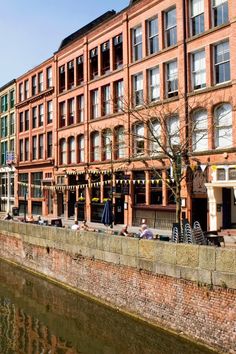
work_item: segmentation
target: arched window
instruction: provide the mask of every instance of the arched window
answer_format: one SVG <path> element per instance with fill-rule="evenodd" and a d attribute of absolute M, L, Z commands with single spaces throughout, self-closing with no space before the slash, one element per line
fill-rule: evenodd
<path fill-rule="evenodd" d="M 60 164 L 66 164 L 67 161 L 66 156 L 66 138 L 65 140 L 64 138 L 60 140 Z"/>
<path fill-rule="evenodd" d="M 110 160 L 112 157 L 112 133 L 110 129 L 107 129 L 103 131 L 103 159 L 106 160 Z"/>
<path fill-rule="evenodd" d="M 153 154 L 157 154 L 161 152 L 162 152 L 162 150 L 160 146 L 162 144 L 161 135 L 161 126 L 159 121 L 155 120 L 154 121 L 150 121 L 149 126 L 149 145 L 150 153 Z"/>
<path fill-rule="evenodd" d="M 93 132 L 91 135 L 91 161 L 99 161 L 100 159 L 100 142 L 99 133 L 97 132 Z"/>
<path fill-rule="evenodd" d="M 231 147 L 232 145 L 232 108 L 230 104 L 226 103 L 223 104 L 216 107 L 214 112 L 215 122 L 215 148 L 222 148 Z"/>
<path fill-rule="evenodd" d="M 171 148 L 172 149 L 180 144 L 180 132 L 179 121 L 179 117 L 177 116 L 173 116 L 169 118 L 167 122 L 167 146 L 168 144 Z"/>
<path fill-rule="evenodd" d="M 75 163 L 76 162 L 75 151 L 75 139 L 74 137 L 70 137 L 68 140 L 68 148 L 69 150 L 68 161 L 69 159 L 68 163 L 71 164 Z"/>
<path fill-rule="evenodd" d="M 144 152 L 144 124 L 136 124 L 133 129 L 133 140 L 134 154 L 143 154 Z"/>
<path fill-rule="evenodd" d="M 119 126 L 116 130 L 116 157 L 117 159 L 124 158 L 125 156 L 125 131 L 123 126 Z"/>
<path fill-rule="evenodd" d="M 81 135 L 79 136 L 78 137 L 78 162 L 80 163 L 84 162 L 85 158 L 84 153 L 85 152 L 84 145 L 84 137 L 85 136 Z"/>
<path fill-rule="evenodd" d="M 208 120 L 207 111 L 202 109 L 194 112 L 192 116 L 192 150 L 195 151 L 203 151 L 208 149 Z"/>

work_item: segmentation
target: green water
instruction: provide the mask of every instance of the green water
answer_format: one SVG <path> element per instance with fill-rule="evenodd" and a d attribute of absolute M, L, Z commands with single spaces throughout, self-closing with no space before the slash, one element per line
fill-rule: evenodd
<path fill-rule="evenodd" d="M 0 354 L 101 354 L 205 354 L 209 354 L 214 352 L 203 348 L 163 331 L 158 330 L 84 298 L 12 266 L 0 260 Z"/>

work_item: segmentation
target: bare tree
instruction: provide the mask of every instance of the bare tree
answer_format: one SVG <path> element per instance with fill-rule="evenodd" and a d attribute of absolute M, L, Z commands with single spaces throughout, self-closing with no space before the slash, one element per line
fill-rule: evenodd
<path fill-rule="evenodd" d="M 134 159 L 138 159 L 149 162 L 148 165 L 156 176 L 169 188 L 174 196 L 176 204 L 176 222 L 180 224 L 181 218 L 181 191 L 184 181 L 187 182 L 187 175 L 191 162 L 191 155 L 200 141 L 206 139 L 208 133 L 207 124 L 207 114 L 204 120 L 193 119 L 193 111 L 206 107 L 209 101 L 209 97 L 196 100 L 195 98 L 188 100 L 184 97 L 179 95 L 177 100 L 172 99 L 167 102 L 144 102 L 144 100 L 139 98 L 141 105 L 134 107 L 129 104 L 124 104 L 124 114 L 129 117 L 130 123 L 130 131 L 125 133 L 132 137 L 132 145 L 130 151 L 130 157 Z"/>
<path fill-rule="evenodd" d="M 193 163 L 192 153 L 201 150 L 200 144 L 204 145 L 202 150 L 208 150 L 207 144 L 208 132 L 208 116 L 206 110 L 214 105 L 210 94 L 188 96 L 179 94 L 178 97 L 163 101 L 148 102 L 143 99 L 142 92 L 137 92 L 135 98 L 128 98 L 126 102 L 123 96 L 123 103 L 115 97 L 111 100 L 121 114 L 119 125 L 123 127 L 123 139 L 117 137 L 118 131 L 117 126 L 117 122 L 107 121 L 100 130 L 101 131 L 102 147 L 102 153 L 106 155 L 105 160 L 111 160 L 112 169 L 117 160 L 112 158 L 119 150 L 118 144 L 128 151 L 128 156 L 124 156 L 123 161 L 143 161 L 146 165 L 158 179 L 162 180 L 171 191 L 174 196 L 176 204 L 176 222 L 180 224 L 181 218 L 181 193 L 183 185 L 188 182 L 188 172 Z M 227 112 L 221 112 L 220 120 L 227 121 Z M 220 123 L 214 120 L 211 127 L 212 131 Z M 227 131 L 222 130 L 223 139 L 228 140 Z M 222 96 L 221 102 L 225 102 L 224 92 Z M 231 101 L 230 97 L 227 101 Z"/>

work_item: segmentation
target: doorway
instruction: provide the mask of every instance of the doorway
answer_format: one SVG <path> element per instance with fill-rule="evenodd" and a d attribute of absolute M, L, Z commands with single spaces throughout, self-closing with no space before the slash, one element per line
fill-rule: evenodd
<path fill-rule="evenodd" d="M 70 191 L 68 197 L 68 218 L 73 217 L 74 217 L 75 213 L 75 207 L 76 199 L 76 195 L 75 191 Z"/>
<path fill-rule="evenodd" d="M 64 196 L 62 192 L 58 192 L 57 194 L 57 198 L 58 212 L 58 216 L 63 216 L 64 214 Z"/>
<path fill-rule="evenodd" d="M 231 188 L 222 188 L 222 215 L 223 213 L 222 218 L 223 218 L 222 222 L 223 226 L 224 229 L 231 228 Z"/>
<path fill-rule="evenodd" d="M 114 219 L 115 224 L 124 224 L 124 197 L 120 197 L 115 199 L 114 217 L 115 221 Z"/>
<path fill-rule="evenodd" d="M 194 221 L 199 221 L 200 224 L 203 231 L 206 231 L 207 229 L 207 216 L 208 212 L 207 207 L 207 198 L 193 198 L 192 201 L 192 223 L 193 225 Z"/>

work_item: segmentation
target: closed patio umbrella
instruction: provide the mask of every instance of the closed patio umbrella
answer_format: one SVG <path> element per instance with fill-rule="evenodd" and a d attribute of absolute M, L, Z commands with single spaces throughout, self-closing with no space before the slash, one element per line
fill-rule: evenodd
<path fill-rule="evenodd" d="M 109 200 L 105 203 L 104 207 L 101 220 L 102 223 L 107 226 L 112 226 L 113 219 L 112 206 L 111 201 Z"/>

